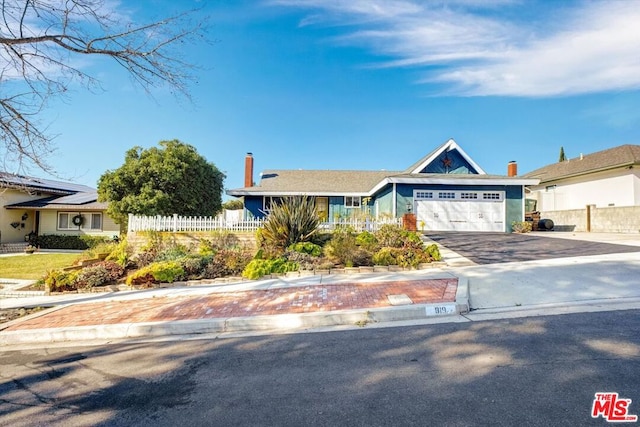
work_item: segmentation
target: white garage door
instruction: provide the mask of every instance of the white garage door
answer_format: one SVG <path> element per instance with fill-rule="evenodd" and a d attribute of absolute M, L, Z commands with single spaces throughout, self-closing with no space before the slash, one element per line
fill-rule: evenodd
<path fill-rule="evenodd" d="M 504 221 L 505 213 L 504 192 L 478 191 L 448 191 L 432 190 L 424 191 L 414 191 L 414 206 L 417 218 L 418 227 L 427 231 L 486 231 L 505 232 L 505 227 Z"/>

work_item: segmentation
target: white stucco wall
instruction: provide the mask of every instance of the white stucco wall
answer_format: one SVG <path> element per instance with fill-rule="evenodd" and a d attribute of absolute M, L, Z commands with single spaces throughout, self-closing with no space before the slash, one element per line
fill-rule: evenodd
<path fill-rule="evenodd" d="M 526 197 L 538 200 L 537 211 L 556 211 L 576 209 L 583 209 L 587 205 L 594 205 L 598 207 L 609 207 L 640 206 L 640 169 L 620 169 L 590 175 L 586 177 L 571 178 L 529 188 L 532 192 Z M 556 187 L 547 188 L 552 185 Z"/>

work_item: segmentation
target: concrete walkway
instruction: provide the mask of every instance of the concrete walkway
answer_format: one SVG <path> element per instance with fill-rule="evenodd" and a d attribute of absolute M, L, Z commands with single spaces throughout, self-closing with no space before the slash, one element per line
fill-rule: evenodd
<path fill-rule="evenodd" d="M 103 340 L 183 334 L 203 334 L 254 331 L 287 331 L 343 325 L 353 327 L 382 325 L 388 322 L 419 324 L 428 322 L 481 320 L 489 318 L 550 314 L 584 311 L 640 308 L 640 235 L 630 235 L 546 232 L 535 234 L 540 236 L 604 242 L 639 246 L 637 252 L 486 265 L 478 265 L 441 246 L 447 267 L 414 271 L 351 275 L 316 276 L 240 282 L 235 284 L 194 286 L 100 294 L 77 294 L 0 299 L 0 308 L 45 305 L 59 305 L 53 309 L 0 325 L 0 345 L 77 340 Z"/>

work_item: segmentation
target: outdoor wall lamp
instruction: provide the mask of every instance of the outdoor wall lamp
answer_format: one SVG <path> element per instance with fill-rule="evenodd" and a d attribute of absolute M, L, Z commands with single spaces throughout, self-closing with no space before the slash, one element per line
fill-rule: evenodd
<path fill-rule="evenodd" d="M 22 216 L 21 218 L 23 222 L 24 221 L 28 218 L 28 213 L 25 212 Z"/>

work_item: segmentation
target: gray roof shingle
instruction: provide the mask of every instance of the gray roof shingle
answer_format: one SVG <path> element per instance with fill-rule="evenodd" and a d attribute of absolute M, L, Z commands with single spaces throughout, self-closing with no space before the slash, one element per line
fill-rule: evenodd
<path fill-rule="evenodd" d="M 261 175 L 261 179 L 258 185 L 253 187 L 237 189 L 232 191 L 280 192 L 284 193 L 295 192 L 312 194 L 319 193 L 366 193 L 386 177 L 401 172 L 378 171 L 304 170 L 266 170 Z"/>
<path fill-rule="evenodd" d="M 627 144 L 590 154 L 575 158 L 562 162 L 554 163 L 527 173 L 522 176 L 526 178 L 539 178 L 541 184 L 559 179 L 588 174 L 609 169 L 635 165 L 640 165 L 640 145 L 631 145 Z"/>

